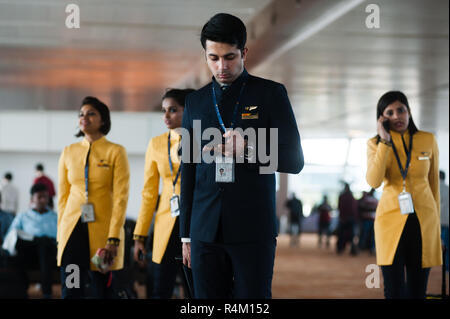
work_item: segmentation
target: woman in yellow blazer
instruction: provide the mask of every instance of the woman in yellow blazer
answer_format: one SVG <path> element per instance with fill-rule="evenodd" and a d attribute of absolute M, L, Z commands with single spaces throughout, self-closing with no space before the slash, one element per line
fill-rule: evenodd
<path fill-rule="evenodd" d="M 124 225 L 128 198 L 129 182 L 129 168 L 126 150 L 121 146 L 108 141 L 105 136 L 109 131 L 111 126 L 109 108 L 95 97 L 87 97 L 83 100 L 79 115 L 79 131 L 77 137 L 84 136 L 83 140 L 65 147 L 59 160 L 58 215 L 57 240 L 58 244 L 57 263 L 61 266 L 62 298 L 82 298 L 87 296 L 83 289 L 85 283 L 90 276 L 92 297 L 97 298 L 107 298 L 112 290 L 111 282 L 114 283 L 112 270 L 118 270 L 123 268 L 124 250 Z M 109 267 L 101 270 L 94 265 L 90 260 L 96 253 L 98 249 L 104 248 L 105 260 Z M 78 266 L 79 271 L 73 269 L 73 264 Z M 79 285 L 74 285 L 74 280 L 78 280 Z M 74 278 L 79 273 L 80 278 Z"/>
<path fill-rule="evenodd" d="M 384 279 L 385 298 L 425 298 L 430 267 L 442 264 L 440 233 L 439 164 L 438 148 L 434 135 L 417 129 L 413 121 L 406 95 L 397 91 L 391 91 L 381 96 L 377 108 L 377 136 L 368 141 L 368 163 L 366 179 L 370 186 L 377 188 L 384 182 L 384 189 L 376 211 L 375 226 L 375 233 L 377 264 L 381 266 Z"/>
<path fill-rule="evenodd" d="M 180 158 L 178 152 L 180 144 L 181 136 L 177 131 L 181 126 L 186 96 L 195 90 L 191 89 L 171 89 L 165 93 L 162 100 L 163 118 L 169 131 L 150 140 L 146 153 L 144 180 L 144 186 L 142 192 L 142 203 L 134 233 L 135 244 L 134 259 L 141 263 L 140 254 L 146 256 L 145 243 L 154 214 L 158 200 L 160 176 L 162 180 L 162 191 L 155 217 L 152 256 L 152 262 L 149 266 L 149 275 L 153 277 L 153 285 L 150 298 L 158 298 L 169 299 L 172 295 L 176 277 L 181 266 L 174 260 L 176 256 L 181 255 L 181 242 L 179 236 L 179 228 L 177 214 L 171 212 L 171 197 L 180 194 Z"/>

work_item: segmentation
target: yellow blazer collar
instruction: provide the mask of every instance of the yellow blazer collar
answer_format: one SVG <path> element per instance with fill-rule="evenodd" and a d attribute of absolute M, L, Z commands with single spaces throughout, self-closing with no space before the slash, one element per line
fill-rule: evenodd
<path fill-rule="evenodd" d="M 181 136 L 182 135 L 178 133 L 176 129 L 171 129 L 169 130 L 170 134 L 171 140 L 176 140 L 176 141 L 180 140 Z"/>
<path fill-rule="evenodd" d="M 99 139 L 93 142 L 92 141 L 92 145 L 91 144 L 86 138 L 85 136 L 82 141 L 81 140 L 82 145 L 87 147 L 94 146 L 102 145 L 103 144 L 107 141 L 105 136 L 104 136 Z"/>
<path fill-rule="evenodd" d="M 402 145 L 402 135 L 403 137 L 403 138 L 408 147 L 409 147 L 409 142 L 410 134 L 408 129 L 402 134 L 392 130 L 390 132 L 392 141 L 394 142 L 396 146 L 398 145 Z"/>

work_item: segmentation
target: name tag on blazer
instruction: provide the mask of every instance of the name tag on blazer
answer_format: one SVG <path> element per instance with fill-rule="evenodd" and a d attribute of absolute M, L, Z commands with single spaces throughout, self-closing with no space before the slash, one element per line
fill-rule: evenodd
<path fill-rule="evenodd" d="M 421 152 L 421 154 L 422 155 L 418 156 L 418 160 L 430 160 L 430 155 L 429 157 L 430 153 L 428 152 Z"/>
<path fill-rule="evenodd" d="M 253 119 L 258 119 L 258 106 L 246 106 L 243 113 L 241 113 L 241 118 L 242 120 Z"/>
<path fill-rule="evenodd" d="M 108 168 L 109 170 L 110 166 L 105 160 L 100 160 L 100 161 L 97 165 L 97 167 Z"/>

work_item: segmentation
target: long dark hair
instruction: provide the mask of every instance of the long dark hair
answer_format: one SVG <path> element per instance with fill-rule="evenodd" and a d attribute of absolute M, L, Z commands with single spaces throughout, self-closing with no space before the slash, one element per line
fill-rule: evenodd
<path fill-rule="evenodd" d="M 406 106 L 409 113 L 410 118 L 409 119 L 408 130 L 411 135 L 415 134 L 418 130 L 413 120 L 409 104 L 406 95 L 400 91 L 389 91 L 381 96 L 378 102 L 377 107 L 377 121 L 383 113 L 386 108 L 391 104 L 398 101 Z M 377 144 L 380 140 L 380 137 L 377 133 Z"/>
<path fill-rule="evenodd" d="M 89 105 L 93 107 L 100 113 L 101 119 L 103 123 L 101 127 L 100 128 L 100 132 L 106 136 L 109 132 L 111 128 L 111 124 L 110 113 L 109 109 L 106 104 L 105 104 L 95 97 L 89 96 L 88 96 L 83 99 L 80 109 L 83 105 Z M 80 137 L 85 135 L 80 129 L 79 132 L 74 136 L 79 137 Z"/>

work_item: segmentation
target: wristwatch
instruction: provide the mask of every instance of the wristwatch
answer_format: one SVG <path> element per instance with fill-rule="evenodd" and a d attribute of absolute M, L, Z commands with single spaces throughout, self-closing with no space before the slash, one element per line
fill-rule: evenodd
<path fill-rule="evenodd" d="M 244 150 L 244 158 L 248 160 L 248 161 L 252 161 L 254 158 L 255 153 L 255 149 L 254 145 L 248 143 Z"/>

